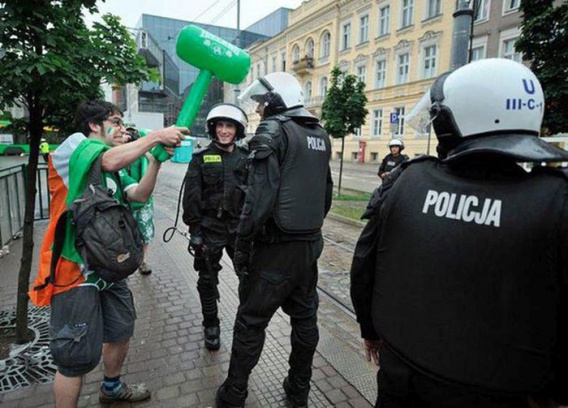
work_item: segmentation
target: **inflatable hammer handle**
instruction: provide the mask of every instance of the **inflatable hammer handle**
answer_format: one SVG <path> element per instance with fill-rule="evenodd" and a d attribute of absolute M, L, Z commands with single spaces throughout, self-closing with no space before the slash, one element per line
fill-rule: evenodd
<path fill-rule="evenodd" d="M 194 82 L 178 116 L 176 123 L 176 126 L 184 126 L 190 128 L 193 123 L 198 112 L 205 94 L 207 92 L 212 76 L 211 71 L 203 69 L 199 72 L 198 76 Z"/>

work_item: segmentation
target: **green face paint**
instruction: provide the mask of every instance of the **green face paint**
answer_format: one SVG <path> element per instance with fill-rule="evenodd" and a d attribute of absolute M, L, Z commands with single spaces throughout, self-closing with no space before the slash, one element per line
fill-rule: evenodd
<path fill-rule="evenodd" d="M 115 129 L 115 128 L 111 126 L 107 128 L 107 134 L 109 135 L 113 133 L 114 133 Z"/>

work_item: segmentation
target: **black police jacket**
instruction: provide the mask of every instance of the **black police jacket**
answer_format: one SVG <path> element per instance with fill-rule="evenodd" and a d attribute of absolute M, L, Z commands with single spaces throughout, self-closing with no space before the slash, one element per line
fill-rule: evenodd
<path fill-rule="evenodd" d="M 363 337 L 370 339 L 382 338 L 397 355 L 420 371 L 438 379 L 483 389 L 512 393 L 540 392 L 550 387 L 555 379 L 566 378 L 568 335 L 567 277 L 568 267 L 568 181 L 560 171 L 539 168 L 527 174 L 512 161 L 497 161 L 494 156 L 485 160 L 474 157 L 448 165 L 434 158 L 423 158 L 405 163 L 393 173 L 393 179 L 383 187 L 371 206 L 370 219 L 357 244 L 351 271 L 351 295 Z"/>
<path fill-rule="evenodd" d="M 331 144 L 327 134 L 320 125 L 318 120 L 305 109 L 301 108 L 287 111 L 281 114 L 263 119 L 249 145 L 252 160 L 249 170 L 249 179 L 238 234 L 240 240 L 249 241 L 256 239 L 268 241 L 305 240 L 317 239 L 320 235 L 323 220 L 331 205 L 332 191 L 333 186 L 329 164 L 331 152 Z"/>
<path fill-rule="evenodd" d="M 202 223 L 204 218 L 231 219 L 238 220 L 244 194 L 244 187 L 246 183 L 246 162 L 248 151 L 237 145 L 231 153 L 220 149 L 212 142 L 208 147 L 199 152 L 193 154 L 192 159 L 188 166 L 185 178 L 185 185 L 183 197 L 183 221 L 190 226 L 191 232 Z"/>
<path fill-rule="evenodd" d="M 409 159 L 408 155 L 400 154 L 396 157 L 389 153 L 384 158 L 378 170 L 377 174 L 380 176 L 386 172 L 390 172 L 397 166 L 403 162 Z"/>

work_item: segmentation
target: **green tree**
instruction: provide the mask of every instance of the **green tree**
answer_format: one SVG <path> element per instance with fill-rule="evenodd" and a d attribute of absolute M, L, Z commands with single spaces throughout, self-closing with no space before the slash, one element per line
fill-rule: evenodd
<path fill-rule="evenodd" d="M 544 134 L 554 134 L 568 131 L 568 116 L 565 111 L 568 103 L 568 1 L 541 0 L 537 1 L 521 1 L 520 10 L 523 14 L 523 19 L 521 25 L 521 34 L 516 43 L 516 49 L 524 53 L 524 58 L 531 62 L 531 68 L 542 84 L 546 100 L 546 105 L 543 123 Z"/>
<path fill-rule="evenodd" d="M 29 114 L 26 127 L 30 137 L 30 154 L 26 177 L 26 196 L 22 256 L 18 280 L 17 331 L 18 342 L 25 342 L 27 338 L 28 287 L 33 253 L 33 226 L 36 190 L 36 175 L 40 139 L 45 125 L 53 125 L 70 130 L 74 112 L 79 101 L 101 96 L 100 85 L 105 82 L 115 84 L 137 83 L 148 78 L 151 74 L 142 57 L 138 56 L 136 46 L 132 37 L 116 16 L 104 15 L 102 23 L 94 23 L 90 30 L 83 21 L 83 13 L 97 13 L 96 0 L 10 0 L 0 3 L 0 42 L 3 52 L 0 62 L 0 109 L 16 104 L 24 106 Z"/>
<path fill-rule="evenodd" d="M 330 136 L 334 138 L 341 139 L 341 148 L 340 167 L 338 189 L 338 194 L 341 194 L 341 186 L 343 163 L 345 137 L 349 134 L 353 134 L 365 124 L 365 119 L 368 113 L 366 108 L 367 98 L 365 94 L 365 84 L 359 80 L 355 75 L 343 73 L 336 65 L 332 70 L 331 75 L 330 86 L 324 100 L 322 108 L 322 119 L 324 127 Z"/>

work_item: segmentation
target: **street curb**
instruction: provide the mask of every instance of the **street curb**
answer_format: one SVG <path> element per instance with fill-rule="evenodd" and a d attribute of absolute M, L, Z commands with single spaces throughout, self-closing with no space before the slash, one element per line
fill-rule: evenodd
<path fill-rule="evenodd" d="M 333 219 L 333 220 L 356 227 L 360 227 L 361 228 L 365 227 L 366 223 L 366 222 L 354 220 L 346 217 L 330 213 L 327 213 L 327 218 Z"/>

